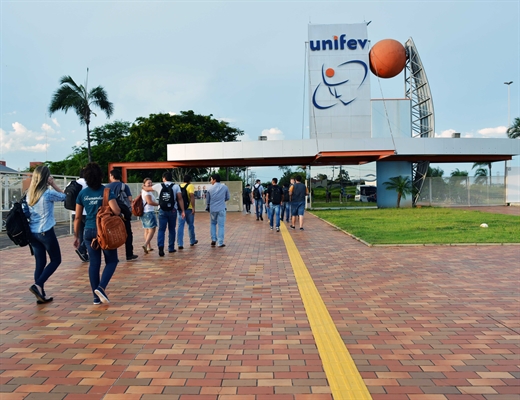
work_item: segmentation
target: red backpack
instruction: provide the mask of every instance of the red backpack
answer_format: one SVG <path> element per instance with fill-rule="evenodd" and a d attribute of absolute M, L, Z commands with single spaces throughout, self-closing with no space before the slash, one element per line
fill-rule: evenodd
<path fill-rule="evenodd" d="M 132 214 L 137 217 L 141 217 L 144 213 L 144 205 L 142 197 L 142 195 L 138 195 L 132 202 L 131 207 Z"/>

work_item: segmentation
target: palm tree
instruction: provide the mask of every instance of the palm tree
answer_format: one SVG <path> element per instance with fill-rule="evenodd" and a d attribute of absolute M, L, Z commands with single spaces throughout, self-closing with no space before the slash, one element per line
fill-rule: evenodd
<path fill-rule="evenodd" d="M 478 167 L 477 171 L 478 173 L 480 169 L 483 169 L 480 167 L 487 167 L 489 171 L 489 176 L 491 180 L 492 172 L 492 162 L 477 162 L 473 164 L 472 169 Z M 480 172 L 480 174 L 479 177 L 481 174 Z"/>
<path fill-rule="evenodd" d="M 51 102 L 48 109 L 51 116 L 56 111 L 62 110 L 66 113 L 71 108 L 74 110 L 79 118 L 81 125 L 86 124 L 87 131 L 88 161 L 92 162 L 90 140 L 90 132 L 89 127 L 91 119 L 91 115 L 98 116 L 92 111 L 91 106 L 97 106 L 105 113 L 108 119 L 113 113 L 113 104 L 108 101 L 108 97 L 106 92 L 102 86 L 95 87 L 88 93 L 86 85 L 77 85 L 70 76 L 63 76 L 60 80 L 60 86 L 55 92 L 52 97 Z"/>
<path fill-rule="evenodd" d="M 401 198 L 406 200 L 406 195 L 411 194 L 413 190 L 412 187 L 412 182 L 409 176 L 403 178 L 402 176 L 390 177 L 388 181 L 383 183 L 387 190 L 395 190 L 397 193 L 397 208 L 400 208 L 400 204 Z"/>
<path fill-rule="evenodd" d="M 512 139 L 516 138 L 520 138 L 520 118 L 516 117 L 518 118 L 515 118 L 513 125 L 507 129 L 507 133 L 508 137 Z"/>
<path fill-rule="evenodd" d="M 457 167 L 455 170 L 451 172 L 450 176 L 453 177 L 460 177 L 464 176 L 464 177 L 468 176 L 468 172 L 466 171 L 460 171 Z"/>
<path fill-rule="evenodd" d="M 475 178 L 476 176 L 475 183 L 476 184 L 482 184 L 487 183 L 488 179 L 487 170 L 484 168 L 478 168 L 475 173 Z"/>

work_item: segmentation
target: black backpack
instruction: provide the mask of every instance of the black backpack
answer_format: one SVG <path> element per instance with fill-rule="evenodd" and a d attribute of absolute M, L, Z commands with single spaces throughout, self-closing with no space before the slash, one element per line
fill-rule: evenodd
<path fill-rule="evenodd" d="M 174 209 L 175 201 L 174 195 L 173 192 L 173 184 L 169 185 L 162 183 L 162 187 L 161 191 L 159 195 L 159 201 L 158 201 L 160 209 L 164 211 L 170 211 Z"/>
<path fill-rule="evenodd" d="M 184 210 L 187 210 L 190 204 L 190 197 L 189 197 L 186 189 L 189 184 L 187 182 L 184 186 L 180 185 L 181 193 L 183 199 L 184 205 Z"/>
<path fill-rule="evenodd" d="M 64 201 L 64 207 L 69 210 L 74 211 L 75 211 L 76 207 L 76 200 L 78 195 L 83 188 L 81 184 L 79 184 L 76 180 L 72 180 L 67 186 L 64 191 L 66 197 Z"/>
<path fill-rule="evenodd" d="M 253 190 L 253 198 L 256 200 L 260 199 L 261 195 L 260 197 L 260 192 L 259 187 L 255 186 Z"/>
<path fill-rule="evenodd" d="M 281 203 L 282 199 L 282 189 L 277 185 L 272 185 L 270 191 L 269 201 L 275 205 L 279 205 Z"/>
<path fill-rule="evenodd" d="M 250 200 L 251 189 L 249 188 L 245 188 L 243 194 L 243 198 L 244 202 L 249 202 Z"/>
<path fill-rule="evenodd" d="M 116 196 L 116 200 L 120 209 L 122 214 L 124 215 L 125 219 L 130 220 L 132 216 L 131 206 L 129 198 L 124 189 L 125 188 L 125 184 L 121 182 L 120 188 L 118 192 L 113 194 L 117 195 Z"/>
<path fill-rule="evenodd" d="M 122 181 L 118 192 L 116 193 L 115 194 L 118 199 L 124 204 L 126 205 L 126 207 L 130 209 L 131 205 L 130 201 L 127 194 L 125 190 L 125 185 Z"/>
<path fill-rule="evenodd" d="M 26 201 L 25 195 L 19 202 L 15 202 L 13 206 L 7 215 L 5 221 L 5 225 L 6 231 L 9 237 L 13 243 L 21 247 L 27 246 L 30 242 L 31 233 L 28 220 L 23 210 L 22 203 Z"/>
<path fill-rule="evenodd" d="M 289 198 L 290 194 L 289 193 L 289 189 L 288 187 L 284 187 L 283 190 L 284 198 L 284 202 L 289 202 Z"/>

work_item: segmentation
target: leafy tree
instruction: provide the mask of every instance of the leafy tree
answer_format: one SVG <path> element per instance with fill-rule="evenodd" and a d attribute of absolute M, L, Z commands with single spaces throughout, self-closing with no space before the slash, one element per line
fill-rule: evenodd
<path fill-rule="evenodd" d="M 344 185 L 342 184 L 349 184 L 351 181 L 348 171 L 344 169 L 340 169 L 337 180 L 339 181 L 342 186 Z"/>
<path fill-rule="evenodd" d="M 91 115 L 98 116 L 92 111 L 91 106 L 95 106 L 99 108 L 105 113 L 108 119 L 113 113 L 113 104 L 108 101 L 108 97 L 106 92 L 102 86 L 97 86 L 88 92 L 86 86 L 76 84 L 70 76 L 63 76 L 60 80 L 60 86 L 53 95 L 48 110 L 50 115 L 61 110 L 66 113 L 71 108 L 75 111 L 82 125 L 86 124 L 87 135 L 88 161 L 92 162 L 90 132 L 89 127 L 91 119 Z"/>
<path fill-rule="evenodd" d="M 519 138 L 520 138 L 520 118 L 516 117 L 514 121 L 512 126 L 508 128 L 507 133 L 508 137 L 512 139 Z"/>
<path fill-rule="evenodd" d="M 397 192 L 397 208 L 400 208 L 400 204 L 401 198 L 406 199 L 407 194 L 412 194 L 413 191 L 412 186 L 412 182 L 410 177 L 397 176 L 389 178 L 389 181 L 383 183 L 387 190 L 393 190 Z"/>
<path fill-rule="evenodd" d="M 137 119 L 135 124 L 124 121 L 116 121 L 94 129 L 91 134 L 93 143 L 92 154 L 103 170 L 107 172 L 108 164 L 115 161 L 130 162 L 157 161 L 167 161 L 167 144 L 225 141 L 234 141 L 238 136 L 244 134 L 241 130 L 231 127 L 225 122 L 219 121 L 209 116 L 196 115 L 193 111 L 185 111 L 179 115 L 159 114 L 152 114 L 148 118 L 142 117 Z M 53 163 L 53 174 L 58 169 L 62 171 L 73 169 L 72 175 L 77 175 L 80 167 L 87 164 L 86 148 L 78 148 L 75 153 L 62 162 Z M 176 181 L 182 181 L 185 174 L 190 174 L 194 181 L 207 178 L 208 170 L 204 168 L 174 168 L 172 172 Z M 131 170 L 128 175 L 128 182 L 139 182 L 146 177 L 150 177 L 153 181 L 160 181 L 163 170 Z M 238 174 L 241 168 L 230 168 L 230 174 Z M 221 178 L 226 179 L 225 173 Z"/>
<path fill-rule="evenodd" d="M 166 114 L 152 114 L 148 117 L 143 117 L 137 118 L 135 123 L 130 130 L 130 136 L 133 144 L 133 148 L 127 156 L 129 161 L 139 161 L 144 160 L 167 161 L 167 144 L 213 142 L 225 142 L 236 141 L 238 136 L 243 135 L 243 131 L 230 127 L 228 123 L 214 119 L 212 115 L 206 116 L 198 115 L 191 111 L 183 111 L 179 114 L 174 115 Z"/>
<path fill-rule="evenodd" d="M 88 162 L 87 149 L 83 147 L 73 147 L 73 153 L 65 159 L 61 161 L 55 162 L 46 162 L 47 166 L 49 167 L 53 174 L 60 175 L 78 176 L 81 170 Z"/>
<path fill-rule="evenodd" d="M 467 171 L 460 171 L 458 168 L 451 172 L 451 176 L 449 180 L 451 195 L 452 200 L 458 203 L 463 203 L 467 191 L 466 188 L 468 173 Z"/>
<path fill-rule="evenodd" d="M 297 174 L 292 171 L 291 167 L 279 167 L 280 170 L 284 171 L 284 172 L 278 183 L 280 186 L 284 186 L 286 184 L 290 185 L 290 179 L 297 175 Z"/>
<path fill-rule="evenodd" d="M 444 172 L 440 167 L 432 168 L 429 166 L 428 165 L 427 177 L 442 177 L 444 173 Z"/>

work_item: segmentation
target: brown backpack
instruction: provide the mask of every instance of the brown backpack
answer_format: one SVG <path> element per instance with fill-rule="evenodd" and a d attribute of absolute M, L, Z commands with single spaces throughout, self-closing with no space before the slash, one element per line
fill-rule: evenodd
<path fill-rule="evenodd" d="M 115 215 L 109 205 L 108 201 L 110 189 L 105 187 L 103 197 L 103 202 L 98 210 L 96 218 L 97 236 L 92 242 L 92 247 L 96 249 L 100 248 L 104 250 L 113 250 L 118 248 L 126 242 L 127 234 L 124 222 L 121 216 Z"/>
<path fill-rule="evenodd" d="M 142 197 L 142 195 L 138 195 L 132 202 L 131 207 L 132 214 L 137 217 L 141 217 L 144 213 L 144 205 Z"/>

